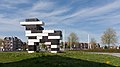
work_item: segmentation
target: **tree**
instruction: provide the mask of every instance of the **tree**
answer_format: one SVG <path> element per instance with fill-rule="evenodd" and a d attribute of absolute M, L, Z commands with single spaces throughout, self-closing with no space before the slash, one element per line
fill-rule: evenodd
<path fill-rule="evenodd" d="M 64 48 L 64 42 L 61 42 L 60 44 L 60 48 Z"/>
<path fill-rule="evenodd" d="M 97 44 L 95 39 L 93 38 L 91 38 L 90 45 L 91 43 L 91 48 L 94 49 L 97 47 Z"/>
<path fill-rule="evenodd" d="M 29 47 L 28 46 L 26 42 L 23 42 L 22 47 L 23 51 L 27 51 L 25 50 Z"/>
<path fill-rule="evenodd" d="M 43 43 L 39 43 L 39 46 L 41 50 L 45 50 L 46 51 L 47 50 L 47 46 Z"/>
<path fill-rule="evenodd" d="M 78 37 L 76 34 L 76 33 L 73 32 L 69 34 L 71 35 L 68 36 L 68 40 L 70 47 L 71 50 L 73 48 L 71 47 L 76 47 L 77 44 L 75 43 L 78 43 L 79 38 Z"/>
<path fill-rule="evenodd" d="M 103 34 L 101 38 L 101 40 L 103 44 L 107 44 L 108 47 L 112 46 L 110 45 L 115 45 L 116 44 L 118 40 L 117 39 L 116 31 L 112 28 L 110 28 L 106 29 L 106 30 Z"/>

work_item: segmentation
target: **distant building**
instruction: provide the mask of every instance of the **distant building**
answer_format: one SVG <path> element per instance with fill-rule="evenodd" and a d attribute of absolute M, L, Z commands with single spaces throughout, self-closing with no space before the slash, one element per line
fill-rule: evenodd
<path fill-rule="evenodd" d="M 0 40 L 1 41 L 0 46 L 0 51 L 3 51 L 4 49 L 3 50 L 4 42 L 3 40 Z"/>
<path fill-rule="evenodd" d="M 22 45 L 23 43 L 19 38 L 15 37 L 5 37 L 4 40 L 4 46 L 3 47 L 4 51 L 18 51 L 22 49 Z"/>
<path fill-rule="evenodd" d="M 89 49 L 89 44 L 87 43 L 79 43 L 79 48 L 82 49 Z"/>
<path fill-rule="evenodd" d="M 105 49 L 109 49 L 107 48 L 112 49 L 120 49 L 120 46 L 113 45 L 111 46 L 107 47 L 109 46 L 103 46 L 100 48 Z"/>
<path fill-rule="evenodd" d="M 69 42 L 65 42 L 65 48 L 68 48 L 67 46 L 69 46 L 69 48 L 71 47 L 73 51 L 74 50 L 84 50 L 88 49 L 92 49 L 94 48 L 89 48 L 89 44 L 87 43 L 83 43 L 85 42 L 81 43 L 77 42 L 79 43 L 74 43 L 73 41 L 73 45 L 72 43 L 70 47 L 70 43 Z M 96 48 L 100 48 L 100 46 L 98 42 L 96 45 Z"/>
<path fill-rule="evenodd" d="M 21 49 L 22 47 L 22 51 L 27 51 L 28 47 L 28 44 L 25 42 L 23 42 Z"/>
<path fill-rule="evenodd" d="M 73 50 L 79 50 L 90 49 L 88 47 L 88 43 L 78 43 L 80 42 L 76 43 L 72 43 L 71 46 L 70 45 L 70 43 L 69 42 L 65 42 L 65 48 L 68 48 L 67 46 L 69 46 L 69 48 L 71 47 Z"/>

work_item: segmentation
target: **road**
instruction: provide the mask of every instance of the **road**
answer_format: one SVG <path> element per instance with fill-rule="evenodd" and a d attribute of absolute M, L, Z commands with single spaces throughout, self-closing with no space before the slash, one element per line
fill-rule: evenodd
<path fill-rule="evenodd" d="M 114 56 L 119 57 L 120 57 L 120 53 L 109 53 L 97 52 L 90 52 L 88 53 L 97 54 L 105 54 Z"/>

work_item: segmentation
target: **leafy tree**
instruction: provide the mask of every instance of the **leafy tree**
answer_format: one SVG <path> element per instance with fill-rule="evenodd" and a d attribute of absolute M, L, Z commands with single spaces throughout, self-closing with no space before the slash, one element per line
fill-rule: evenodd
<path fill-rule="evenodd" d="M 64 46 L 64 42 L 61 42 L 60 44 L 60 48 L 63 48 Z"/>
<path fill-rule="evenodd" d="M 41 47 L 45 49 L 46 47 L 46 46 L 43 42 L 41 46 Z"/>
<path fill-rule="evenodd" d="M 95 39 L 93 38 L 91 38 L 90 45 L 91 43 L 91 48 L 94 49 L 97 47 L 97 44 Z"/>
<path fill-rule="evenodd" d="M 68 42 L 66 45 L 66 48 L 70 48 L 70 44 Z"/>
<path fill-rule="evenodd" d="M 24 42 L 23 41 L 22 47 L 23 51 L 27 51 L 25 50 L 28 48 L 28 44 Z"/>
<path fill-rule="evenodd" d="M 112 46 L 110 45 L 115 45 L 116 44 L 118 40 L 117 39 L 116 31 L 112 28 L 110 28 L 106 29 L 106 30 L 103 34 L 101 38 L 101 40 L 103 44 L 107 44 L 108 47 Z"/>
<path fill-rule="evenodd" d="M 40 49 L 42 49 L 47 50 L 47 46 L 43 43 L 39 43 Z"/>
<path fill-rule="evenodd" d="M 79 39 L 77 35 L 75 35 L 77 34 L 73 32 L 69 34 L 71 35 L 68 36 L 68 40 L 70 47 L 71 50 L 73 46 L 74 47 L 78 45 L 75 43 L 77 43 Z"/>

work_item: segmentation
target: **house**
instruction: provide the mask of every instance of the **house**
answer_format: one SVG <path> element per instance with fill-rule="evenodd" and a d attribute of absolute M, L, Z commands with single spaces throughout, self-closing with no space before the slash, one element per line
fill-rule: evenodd
<path fill-rule="evenodd" d="M 97 42 L 95 48 L 92 48 L 92 45 L 84 42 L 78 42 L 74 43 L 76 42 L 71 43 L 71 44 L 70 46 L 70 42 L 65 42 L 65 48 L 69 48 L 71 49 L 72 47 L 72 50 L 82 50 L 91 49 L 100 48 L 99 42 L 98 44 Z M 68 47 L 68 46 L 69 46 L 70 47 Z"/>
<path fill-rule="evenodd" d="M 0 51 L 1 51 L 5 50 L 3 49 L 4 43 L 4 42 L 1 38 L 0 40 Z"/>
<path fill-rule="evenodd" d="M 19 38 L 15 37 L 5 37 L 4 40 L 3 50 L 4 49 L 3 51 L 18 51 L 22 49 L 22 45 L 23 43 Z"/>
<path fill-rule="evenodd" d="M 88 43 L 78 43 L 80 42 L 74 43 L 76 42 L 71 43 L 71 46 L 69 42 L 65 42 L 65 48 L 72 48 L 72 50 L 78 50 L 89 49 L 88 46 L 89 48 Z M 70 47 L 67 47 L 68 46 Z"/>

